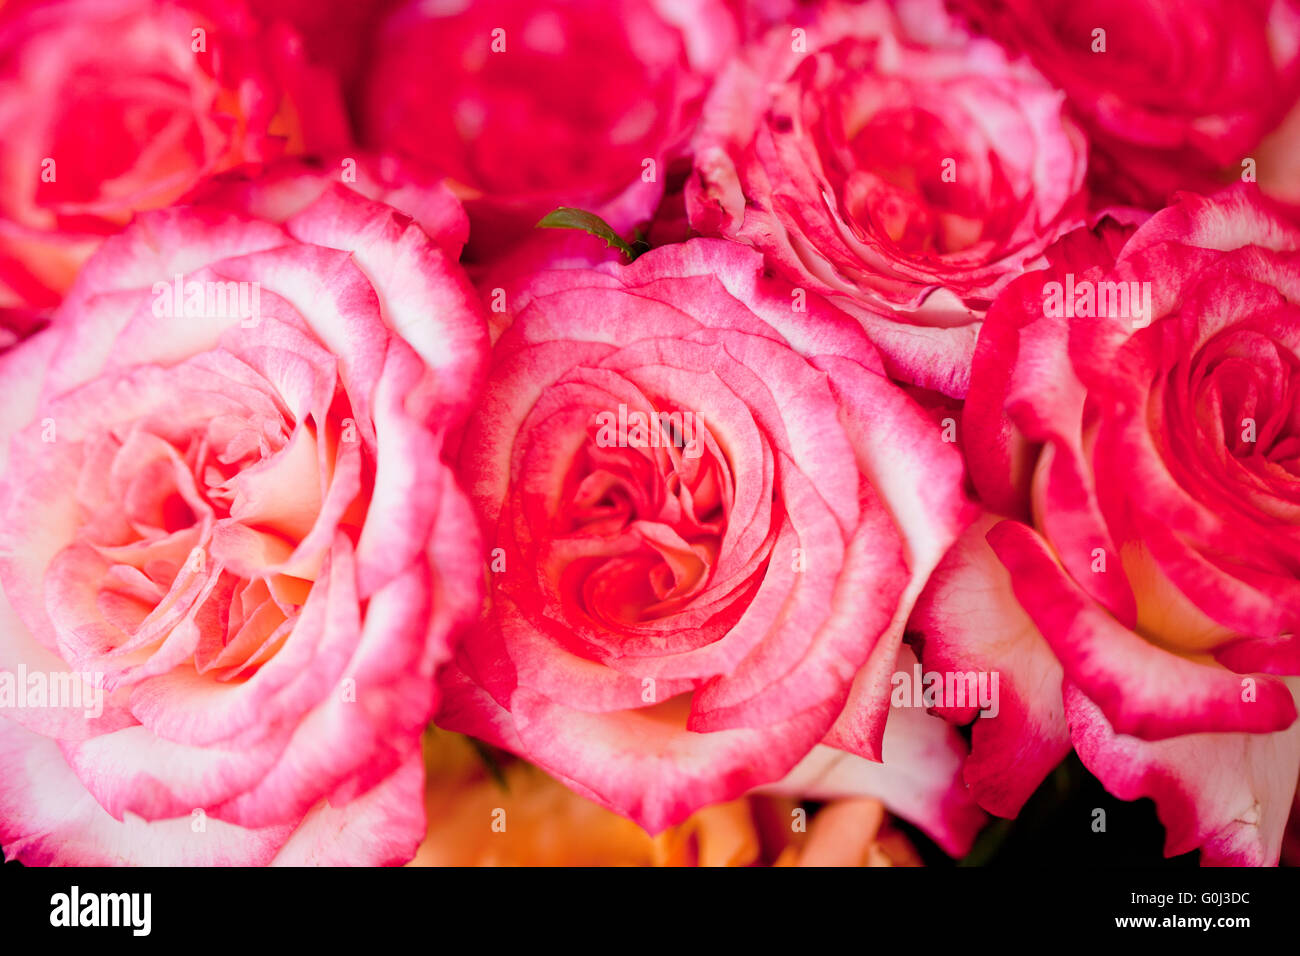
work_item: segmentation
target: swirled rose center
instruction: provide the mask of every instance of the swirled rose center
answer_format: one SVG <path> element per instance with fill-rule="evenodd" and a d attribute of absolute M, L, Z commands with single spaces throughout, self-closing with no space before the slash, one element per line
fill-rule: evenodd
<path fill-rule="evenodd" d="M 609 626 L 624 627 L 669 615 L 687 604 L 708 585 L 726 529 L 730 480 L 726 463 L 694 412 L 662 407 L 600 413 L 573 462 L 564 486 L 564 504 L 556 516 L 556 534 L 596 542 L 586 554 L 575 558 L 564 573 L 587 614 Z"/>
<path fill-rule="evenodd" d="M 1291 480 L 1300 476 L 1300 406 L 1296 383 L 1300 378 L 1300 361 L 1289 348 L 1261 332 L 1244 329 L 1233 329 L 1215 336 L 1199 353 L 1191 368 L 1188 387 L 1198 425 L 1199 453 L 1217 456 L 1220 447 L 1274 491 L 1283 492 L 1293 488 Z"/>
<path fill-rule="evenodd" d="M 983 131 L 961 112 L 960 100 L 940 85 L 933 88 L 878 70 L 876 59 L 883 56 L 879 44 L 842 43 L 825 57 L 822 71 L 804 70 L 805 83 L 815 83 L 822 72 L 834 69 L 834 80 L 826 91 L 811 86 L 803 92 L 805 123 L 818 141 L 818 153 L 846 224 L 857 233 L 887 240 L 899 251 L 912 257 L 936 257 L 963 253 L 985 240 L 998 238 L 1015 224 L 1015 202 L 995 148 L 983 144 Z"/>
<path fill-rule="evenodd" d="M 75 499 L 81 517 L 71 543 L 54 556 L 46 573 L 47 604 L 66 657 L 106 673 L 109 686 L 134 682 L 189 662 L 198 673 L 220 681 L 247 679 L 274 654 L 292 629 L 319 569 L 323 555 L 296 552 L 318 520 L 344 437 L 347 404 L 339 399 L 326 421 L 295 420 L 273 395 L 251 389 L 238 400 L 210 402 L 200 414 L 159 412 L 98 431 L 85 441 Z M 203 407 L 185 394 L 176 396 L 177 408 Z"/>

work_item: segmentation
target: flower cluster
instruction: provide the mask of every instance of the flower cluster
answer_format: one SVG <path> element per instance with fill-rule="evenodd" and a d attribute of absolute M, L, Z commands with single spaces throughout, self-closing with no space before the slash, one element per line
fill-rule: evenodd
<path fill-rule="evenodd" d="M 1153 799 L 1171 855 L 1199 849 L 1203 863 L 1276 864 L 1284 852 L 1300 760 L 1300 0 L 1170 4 L 1161 0 L 570 0 L 428 3 L 417 0 L 15 0 L 0 5 L 0 659 L 0 848 L 25 864 L 635 864 L 916 865 L 918 840 L 960 858 L 992 816 L 1012 817 L 1071 752 L 1116 799 Z"/>

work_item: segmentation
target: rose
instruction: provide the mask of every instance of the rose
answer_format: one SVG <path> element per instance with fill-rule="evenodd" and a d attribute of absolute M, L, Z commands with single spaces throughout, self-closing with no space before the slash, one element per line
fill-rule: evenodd
<path fill-rule="evenodd" d="M 1158 0 L 1107 0 L 1080 5 L 1059 0 L 950 0 L 950 6 L 966 13 L 994 37 L 1028 54 L 1043 73 L 1064 91 L 1085 123 L 1096 147 L 1092 177 L 1100 194 L 1158 208 L 1175 189 L 1211 190 L 1242 175 L 1261 139 L 1281 120 L 1300 94 L 1300 5 L 1291 0 L 1208 0 L 1174 5 Z M 1250 181 L 1272 175 L 1272 168 L 1250 164 Z"/>
<path fill-rule="evenodd" d="M 852 319 L 763 275 L 762 256 L 738 243 L 699 239 L 650 251 L 632 264 L 543 271 L 507 298 L 512 321 L 496 342 L 485 398 L 467 428 L 459 471 L 488 537 L 489 609 L 444 676 L 445 698 L 438 726 L 478 736 L 527 758 L 580 792 L 657 833 L 699 809 L 784 777 L 822 742 L 881 760 L 917 780 L 908 809 L 954 853 L 963 850 L 979 820 L 952 777 L 961 743 L 920 711 L 885 721 L 904 621 L 925 576 L 967 518 L 959 456 L 940 425 L 888 380 L 868 339 Z"/>
<path fill-rule="evenodd" d="M 44 320 L 40 310 L 16 308 L 0 308 L 0 354 L 44 325 Z"/>
<path fill-rule="evenodd" d="M 0 799 L 0 841 L 9 857 L 43 864 L 389 863 L 409 859 L 422 836 L 420 736 L 437 701 L 434 674 L 481 600 L 478 540 L 467 502 L 440 456 L 469 406 L 487 350 L 482 309 L 454 259 L 463 222 L 454 216 L 432 237 L 398 212 L 310 174 L 274 185 L 281 199 L 245 193 L 253 207 L 294 212 L 281 224 L 209 204 L 146 213 L 92 257 L 50 327 L 0 357 L 0 381 L 6 392 L 0 513 Z M 4 701 L 4 679 L 21 675 L 62 691 L 44 696 Z"/>
<path fill-rule="evenodd" d="M 691 0 L 686 4 L 643 0 L 552 3 L 544 9 L 502 0 L 439 7 L 412 1 L 393 13 L 382 26 L 364 92 L 363 128 L 367 145 L 426 165 L 456 184 L 475 224 L 471 248 L 479 254 L 499 248 L 530 230 L 539 218 L 562 204 L 596 211 L 622 234 L 650 216 L 664 188 L 668 162 L 685 146 L 711 77 L 735 43 L 735 26 L 720 0 Z"/>
<path fill-rule="evenodd" d="M 425 805 L 430 828 L 411 866 L 535 865 L 552 866 L 748 866 L 752 865 L 859 866 L 922 865 L 914 849 L 889 818 L 880 802 L 869 798 L 837 800 L 820 809 L 801 807 L 796 800 L 757 794 L 704 808 L 679 825 L 653 838 L 634 823 L 581 797 L 525 761 L 493 755 L 493 774 L 465 737 L 438 731 L 426 737 L 425 755 L 427 774 Z M 481 825 L 494 817 L 508 822 L 504 830 Z"/>
<path fill-rule="evenodd" d="M 1028 62 L 1009 60 L 993 42 L 966 34 L 929 1 L 908 0 L 892 6 L 878 0 L 857 6 L 833 3 L 799 27 L 777 26 L 723 74 L 710 96 L 695 143 L 695 176 L 687 185 L 687 207 L 695 229 L 752 244 L 792 282 L 825 295 L 860 319 L 882 351 L 892 375 L 960 398 L 964 393 L 980 314 L 1000 288 L 1038 261 L 1049 243 L 1081 222 L 1086 151 L 1082 136 L 1062 113 L 1060 95 Z"/>
<path fill-rule="evenodd" d="M 971 473 L 985 503 L 1013 518 L 988 517 L 972 528 L 936 572 L 914 618 L 927 668 L 996 668 L 1004 675 L 1001 714 L 977 722 L 965 777 L 982 806 L 1010 816 L 1071 746 L 1111 793 L 1124 799 L 1152 797 L 1167 831 L 1167 854 L 1200 848 L 1206 862 L 1275 863 L 1300 768 L 1300 726 L 1295 721 L 1300 661 L 1295 637 L 1300 591 L 1294 555 L 1296 531 L 1295 329 L 1300 312 L 1300 231 L 1271 209 L 1252 187 L 1240 186 L 1209 199 L 1186 193 L 1136 230 L 1115 256 L 1112 245 L 1078 233 L 1050 268 L 1013 282 L 991 309 L 977 351 L 964 426 Z"/>
<path fill-rule="evenodd" d="M 790 29 L 814 16 L 821 0 L 727 0 L 739 25 L 742 38 L 748 40 L 759 37 L 775 24 L 787 24 Z"/>
<path fill-rule="evenodd" d="M 209 180 L 188 195 L 189 202 L 238 209 L 258 218 L 281 222 L 295 216 L 341 181 L 353 192 L 391 207 L 412 218 L 452 261 L 459 259 L 469 236 L 469 221 L 461 204 L 442 180 L 431 177 L 390 156 L 378 157 L 363 152 L 332 158 L 288 159 L 238 170 Z M 436 364 L 436 351 L 423 356 Z"/>
<path fill-rule="evenodd" d="M 0 140 L 6 145 L 0 168 L 0 309 L 22 306 L 48 308 L 56 305 L 84 261 L 104 237 L 121 229 L 136 211 L 164 207 L 210 176 L 242 164 L 310 150 L 340 147 L 347 141 L 346 121 L 332 79 L 304 65 L 296 36 L 284 26 L 260 28 L 242 2 L 213 4 L 203 0 L 157 3 L 146 0 L 58 0 L 48 3 L 8 3 L 0 13 Z"/>
<path fill-rule="evenodd" d="M 347 84 L 354 83 L 358 78 L 376 29 L 386 14 L 401 4 L 401 0 L 368 0 L 360 3 L 355 0 L 258 0 L 256 11 L 259 18 L 266 23 L 287 22 L 302 38 L 309 59 L 336 73 Z"/>

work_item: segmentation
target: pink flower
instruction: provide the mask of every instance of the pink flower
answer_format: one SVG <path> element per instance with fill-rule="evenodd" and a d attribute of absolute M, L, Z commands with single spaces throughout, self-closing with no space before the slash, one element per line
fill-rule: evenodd
<path fill-rule="evenodd" d="M 19 0 L 0 9 L 0 141 L 5 145 L 0 167 L 0 308 L 56 306 L 81 265 L 105 237 L 121 229 L 136 211 L 165 207 L 210 176 L 239 165 L 317 149 L 340 147 L 347 141 L 346 121 L 332 79 L 303 63 L 300 40 L 284 26 L 261 28 L 241 1 L 214 3 L 207 0 L 60 0 L 38 3 Z"/>
<path fill-rule="evenodd" d="M 36 331 L 44 325 L 44 318 L 40 310 L 17 308 L 0 308 L 0 354 Z"/>
<path fill-rule="evenodd" d="M 761 36 L 775 24 L 786 24 L 789 29 L 799 25 L 806 25 L 805 21 L 815 16 L 822 0 L 726 0 L 735 17 L 743 39 L 748 40 Z"/>
<path fill-rule="evenodd" d="M 688 183 L 687 207 L 695 229 L 752 244 L 790 281 L 826 296 L 859 318 L 883 353 L 891 375 L 958 397 L 964 396 L 979 317 L 996 293 L 1024 269 L 1038 263 L 1046 246 L 1081 222 L 1086 150 L 1082 135 L 1063 114 L 1060 94 L 1025 60 L 1011 60 L 990 40 L 973 37 L 945 17 L 937 0 L 873 1 L 857 6 L 831 2 L 816 17 L 774 28 L 726 71 L 711 93 L 695 144 L 695 177 Z"/>
<path fill-rule="evenodd" d="M 1300 769 L 1300 725 L 1296 721 L 1298 653 L 1300 442 L 1295 409 L 1297 385 L 1296 329 L 1300 327 L 1300 231 L 1274 212 L 1252 187 L 1240 186 L 1208 199 L 1186 193 L 1135 231 L 1115 255 L 1114 245 L 1083 232 L 1071 236 L 1049 269 L 1027 275 L 1008 288 L 990 310 L 976 356 L 964 425 L 972 476 L 983 500 L 997 511 L 972 527 L 935 573 L 911 625 L 923 635 L 926 667 L 998 669 L 1004 676 L 1001 714 L 977 721 L 965 777 L 981 804 L 998 815 L 1011 816 L 1071 746 L 1110 792 L 1123 799 L 1153 798 L 1166 829 L 1168 855 L 1200 848 L 1206 863 L 1275 864 Z M 974 713 L 952 711 L 949 719 L 965 723 Z"/>
<path fill-rule="evenodd" d="M 488 535 L 489 608 L 447 673 L 439 725 L 478 736 L 522 755 L 586 795 L 657 833 L 700 808 L 784 777 L 808 757 L 792 787 L 806 793 L 831 770 L 815 749 L 820 742 L 879 761 L 914 782 L 901 807 L 953 852 L 964 850 L 981 819 L 952 778 L 962 743 L 921 711 L 886 720 L 904 620 L 929 571 L 968 520 L 960 458 L 939 425 L 886 378 L 874 348 L 854 320 L 763 275 L 762 257 L 737 243 L 699 239 L 650 251 L 632 264 L 543 271 L 509 298 L 512 322 L 497 339 L 484 400 L 467 428 L 460 472 Z M 872 776 L 854 774 L 850 754 L 838 754 L 848 762 L 823 788 L 836 791 Z"/>
<path fill-rule="evenodd" d="M 486 356 L 486 328 L 477 299 L 455 261 L 464 229 L 456 215 L 431 235 L 395 211 L 309 173 L 244 191 L 246 206 L 183 206 L 145 214 L 91 258 L 50 327 L 0 357 L 0 382 L 6 393 L 0 475 L 0 767 L 0 842 L 9 856 L 39 864 L 391 863 L 410 858 L 423 834 L 420 736 L 437 702 L 435 672 L 481 601 L 480 550 L 472 513 L 440 456 L 470 406 Z M 15 689 L 33 681 L 49 690 L 42 698 Z"/>
<path fill-rule="evenodd" d="M 1292 0 L 1198 0 L 1179 4 L 1160 0 L 1095 0 L 1084 5 L 1063 0 L 949 0 L 949 6 L 966 14 L 993 37 L 1027 54 L 1051 81 L 1064 90 L 1086 126 L 1095 146 L 1092 177 L 1097 193 L 1158 208 L 1177 188 L 1210 191 L 1243 175 L 1248 158 L 1251 180 L 1263 181 L 1275 172 L 1255 150 L 1263 137 L 1278 124 L 1300 95 L 1300 4 Z"/>
<path fill-rule="evenodd" d="M 364 60 L 373 42 L 374 34 L 385 15 L 402 4 L 403 0 L 256 0 L 256 15 L 265 23 L 274 24 L 282 21 L 289 24 L 301 36 L 309 60 L 334 72 L 347 84 L 355 82 L 364 68 Z"/>
<path fill-rule="evenodd" d="M 419 162 L 449 178 L 465 201 L 475 226 L 472 249 L 480 253 L 499 248 L 531 230 L 539 218 L 562 204 L 597 212 L 623 234 L 650 217 L 663 190 L 669 161 L 683 150 L 712 76 L 736 44 L 735 25 L 721 0 L 609 0 L 597 4 L 569 0 L 540 7 L 503 0 L 435 6 L 413 1 L 392 14 L 381 29 L 364 94 L 363 127 L 367 146 Z"/>

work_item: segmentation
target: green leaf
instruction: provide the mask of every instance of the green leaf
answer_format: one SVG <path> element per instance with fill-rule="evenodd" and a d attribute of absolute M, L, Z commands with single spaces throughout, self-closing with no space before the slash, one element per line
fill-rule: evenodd
<path fill-rule="evenodd" d="M 635 246 L 645 246 L 644 240 L 637 238 L 632 245 L 622 239 L 602 218 L 591 212 L 574 208 L 560 206 L 536 223 L 539 228 L 558 228 L 579 229 L 605 241 L 607 247 L 616 247 L 630 260 L 635 259 L 639 253 Z"/>
<path fill-rule="evenodd" d="M 481 741 L 473 737 L 466 737 L 484 765 L 487 771 L 502 791 L 509 793 L 509 786 L 502 766 L 493 749 Z"/>
<path fill-rule="evenodd" d="M 998 819 L 988 825 L 981 831 L 967 855 L 957 862 L 957 867 L 979 867 L 988 865 L 995 857 L 1012 831 L 1012 820 Z"/>

